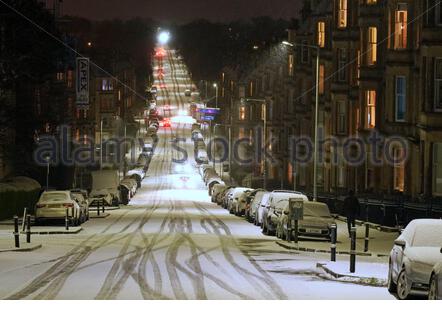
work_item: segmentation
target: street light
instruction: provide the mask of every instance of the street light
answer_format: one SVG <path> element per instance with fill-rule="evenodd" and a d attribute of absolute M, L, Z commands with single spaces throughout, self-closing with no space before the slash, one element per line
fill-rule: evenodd
<path fill-rule="evenodd" d="M 261 102 L 262 104 L 263 123 L 264 125 L 263 132 L 263 136 L 264 150 L 266 150 L 266 144 L 267 136 L 266 138 L 267 132 L 267 100 L 265 99 L 246 99 L 246 101 L 251 102 Z M 267 184 L 267 165 L 266 152 L 264 152 L 264 158 L 263 179 L 263 189 L 266 190 Z"/>
<path fill-rule="evenodd" d="M 166 31 L 163 31 L 159 33 L 157 37 L 158 43 L 161 45 L 165 45 L 169 42 L 171 35 L 170 37 L 170 32 Z"/>
<path fill-rule="evenodd" d="M 218 87 L 217 83 L 214 83 L 213 86 L 215 88 L 216 92 L 216 108 L 218 108 Z"/>
<path fill-rule="evenodd" d="M 315 49 L 317 53 L 316 56 L 316 77 L 315 100 L 315 115 L 314 138 L 314 175 L 313 184 L 314 182 L 313 189 L 313 200 L 316 201 L 317 199 L 317 163 L 318 155 L 317 157 L 318 149 L 318 124 L 319 102 L 319 72 L 320 50 L 320 46 L 311 45 L 300 43 L 294 43 L 286 41 L 283 41 L 282 44 L 292 47 L 299 46 L 303 46 L 309 48 Z"/>

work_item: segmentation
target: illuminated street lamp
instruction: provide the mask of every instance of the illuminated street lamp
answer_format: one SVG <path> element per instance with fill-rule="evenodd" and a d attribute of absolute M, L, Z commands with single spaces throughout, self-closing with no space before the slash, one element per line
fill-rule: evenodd
<path fill-rule="evenodd" d="M 170 37 L 170 32 L 166 31 L 162 31 L 158 34 L 157 39 L 159 44 L 161 45 L 165 45 L 170 41 L 171 35 Z"/>
<path fill-rule="evenodd" d="M 213 86 L 216 90 L 216 108 L 218 108 L 218 87 L 217 83 L 214 83 Z"/>

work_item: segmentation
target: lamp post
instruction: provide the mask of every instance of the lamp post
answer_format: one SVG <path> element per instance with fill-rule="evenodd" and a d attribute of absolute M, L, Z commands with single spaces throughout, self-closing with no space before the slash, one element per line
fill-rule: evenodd
<path fill-rule="evenodd" d="M 213 86 L 214 87 L 216 91 L 216 96 L 215 94 L 216 100 L 215 107 L 218 108 L 218 87 L 217 83 L 214 83 Z"/>
<path fill-rule="evenodd" d="M 49 190 L 49 183 L 50 167 L 50 158 L 51 160 L 50 156 L 46 156 L 45 159 L 47 163 L 46 181 L 46 191 Z"/>
<path fill-rule="evenodd" d="M 313 182 L 313 200 L 316 201 L 317 199 L 317 172 L 318 150 L 318 124 L 319 102 L 319 81 L 320 51 L 320 47 L 318 46 L 299 43 L 294 43 L 286 41 L 283 41 L 283 44 L 292 47 L 299 46 L 303 46 L 308 48 L 315 49 L 317 53 L 316 56 L 316 75 L 315 98 L 315 111 L 314 134 L 314 156 L 313 163 L 314 169 L 313 167 L 314 174 L 313 172 L 314 177 Z"/>
<path fill-rule="evenodd" d="M 262 103 L 262 118 L 264 127 L 263 130 L 263 139 L 264 149 L 266 152 L 267 128 L 267 100 L 265 99 L 246 99 L 246 101 L 251 102 L 258 102 Z M 263 171 L 263 189 L 266 190 L 267 188 L 267 160 L 264 151 L 264 161 L 263 166 L 264 164 Z"/>

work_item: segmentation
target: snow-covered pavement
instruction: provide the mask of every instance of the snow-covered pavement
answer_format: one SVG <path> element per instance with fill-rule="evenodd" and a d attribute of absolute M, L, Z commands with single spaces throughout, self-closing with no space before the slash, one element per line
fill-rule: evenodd
<path fill-rule="evenodd" d="M 112 212 L 108 218 L 91 220 L 83 225 L 84 231 L 74 235 L 35 235 L 32 240 L 43 244 L 42 248 L 32 252 L 22 253 L 0 253 L 0 298 L 19 299 L 363 299 L 393 299 L 386 289 L 329 281 L 320 276 L 315 263 L 329 259 L 327 254 L 295 253 L 276 245 L 275 238 L 262 235 L 260 229 L 242 219 L 211 203 L 206 189 L 194 162 L 190 137 L 190 126 L 184 116 L 182 122 L 173 124 L 172 128 L 164 128 L 159 131 L 160 140 L 146 178 L 137 194 L 129 205 Z M 168 59 L 164 60 L 165 84 L 167 88 L 160 91 L 160 99 L 164 104 L 176 106 L 179 111 L 188 106 L 183 90 L 191 85 L 185 67 L 176 58 L 173 51 L 169 51 Z M 185 138 L 189 158 L 186 163 L 179 164 L 171 162 L 177 151 L 172 148 L 172 137 Z M 1 232 L 0 241 L 4 241 L 6 234 Z M 10 227 L 0 227 L 3 231 Z"/>

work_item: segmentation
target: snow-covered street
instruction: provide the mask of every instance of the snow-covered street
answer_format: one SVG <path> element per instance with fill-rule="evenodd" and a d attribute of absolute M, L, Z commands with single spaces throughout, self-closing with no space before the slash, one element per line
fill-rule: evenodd
<path fill-rule="evenodd" d="M 68 235 L 33 235 L 33 242 L 42 243 L 42 248 L 32 252 L 18 252 L 0 253 L 0 298 L 5 299 L 266 299 L 395 299 L 384 287 L 373 287 L 327 280 L 316 267 L 317 262 L 329 260 L 329 254 L 300 253 L 284 249 L 277 244 L 274 237 L 264 236 L 259 228 L 217 206 L 211 202 L 193 157 L 193 145 L 190 138 L 191 128 L 189 118 L 182 115 L 189 105 L 183 91 L 191 84 L 186 68 L 172 51 L 168 51 L 168 57 L 163 63 L 165 88 L 159 89 L 158 100 L 159 107 L 170 105 L 175 116 L 171 128 L 160 128 L 158 135 L 160 139 L 146 177 L 136 195 L 129 204 L 111 212 L 109 217 L 102 219 L 92 219 L 85 223 L 80 233 Z M 184 138 L 187 143 L 180 145 L 188 151 L 189 157 L 185 163 L 176 163 L 172 161 L 177 152 L 172 146 L 174 138 Z M 0 226 L 0 239 L 11 239 L 10 227 Z"/>

